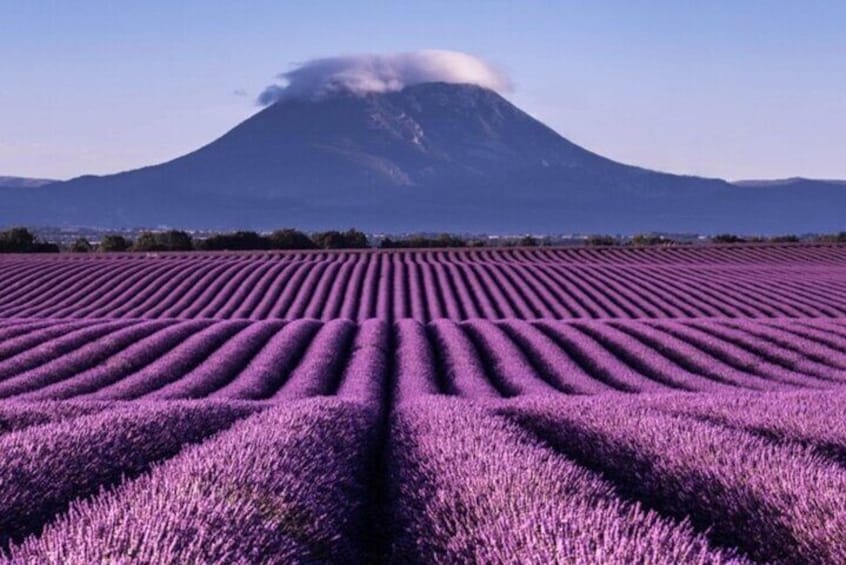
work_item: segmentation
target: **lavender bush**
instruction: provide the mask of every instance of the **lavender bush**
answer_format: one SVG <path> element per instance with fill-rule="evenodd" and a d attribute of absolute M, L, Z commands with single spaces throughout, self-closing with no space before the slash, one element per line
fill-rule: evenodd
<path fill-rule="evenodd" d="M 403 404 L 392 419 L 389 465 L 392 534 L 391 561 L 406 563 L 695 563 L 718 563 L 743 560 L 712 547 L 686 523 L 665 520 L 635 504 L 624 502 L 616 496 L 612 485 L 577 464 L 554 453 L 540 441 L 503 418 L 491 414 L 481 405 L 461 400 L 428 399 Z"/>
<path fill-rule="evenodd" d="M 846 503 L 840 493 L 846 488 L 846 471 L 836 464 L 822 459 L 811 449 L 797 445 L 779 445 L 745 432 L 709 424 L 696 419 L 667 415 L 634 401 L 611 404 L 589 401 L 578 403 L 525 401 L 519 405 L 501 411 L 582 463 L 603 472 L 633 496 L 646 500 L 663 512 L 682 518 L 689 518 L 698 528 L 710 528 L 713 538 L 724 545 L 740 547 L 755 559 L 770 562 L 837 563 L 846 559 L 846 544 L 840 534 L 846 527 Z"/>
<path fill-rule="evenodd" d="M 40 537 L 31 538 L 11 551 L 11 561 L 50 563 L 87 563 L 129 560 L 146 563 L 246 563 L 361 562 L 367 549 L 368 529 L 365 500 L 375 426 L 374 413 L 366 406 L 334 399 L 295 401 L 253 416 L 211 440 L 190 449 L 147 474 L 93 500 L 75 504 L 66 515 L 48 527 Z"/>
<path fill-rule="evenodd" d="M 39 530 L 51 517 L 65 509 L 72 500 L 93 494 L 102 487 L 113 484 L 123 477 L 136 475 L 146 470 L 157 460 L 175 455 L 184 444 L 200 440 L 229 425 L 252 410 L 249 406 L 210 403 L 194 404 L 177 403 L 161 405 L 139 403 L 121 408 L 26 428 L 0 436 L 0 546 Z"/>

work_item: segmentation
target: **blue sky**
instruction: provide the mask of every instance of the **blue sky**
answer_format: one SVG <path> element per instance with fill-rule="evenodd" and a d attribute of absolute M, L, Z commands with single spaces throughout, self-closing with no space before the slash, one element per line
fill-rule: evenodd
<path fill-rule="evenodd" d="M 157 1 L 0 1 L 0 174 L 65 178 L 81 174 L 114 172 L 167 160 L 207 143 L 259 109 L 254 98 L 281 72 L 311 58 L 341 54 L 439 49 L 464 51 L 484 58 L 507 70 L 516 88 L 508 98 L 576 143 L 620 161 L 668 171 L 736 179 L 794 176 L 846 179 L 846 1 L 683 0 L 547 1 L 268 2 Z"/>

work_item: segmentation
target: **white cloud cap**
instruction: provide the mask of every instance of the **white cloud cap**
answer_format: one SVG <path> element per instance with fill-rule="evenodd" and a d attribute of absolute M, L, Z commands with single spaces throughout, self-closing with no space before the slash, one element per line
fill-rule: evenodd
<path fill-rule="evenodd" d="M 263 105 L 270 105 L 282 99 L 291 98 L 317 99 L 337 91 L 348 91 L 358 94 L 397 91 L 407 86 L 430 82 L 473 84 L 500 92 L 508 92 L 511 87 L 508 77 L 500 70 L 479 58 L 462 52 L 439 50 L 425 50 L 416 52 L 381 55 L 353 55 L 317 59 L 309 61 L 278 76 L 286 83 L 270 85 L 259 95 L 258 102 Z"/>

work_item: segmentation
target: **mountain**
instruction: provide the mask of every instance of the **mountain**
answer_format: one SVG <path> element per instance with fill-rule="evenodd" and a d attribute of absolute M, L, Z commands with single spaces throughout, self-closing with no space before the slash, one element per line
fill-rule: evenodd
<path fill-rule="evenodd" d="M 792 178 L 765 180 L 744 180 L 734 181 L 733 184 L 743 187 L 761 187 L 765 188 L 776 187 L 786 187 L 810 189 L 825 186 L 839 186 L 846 187 L 846 181 L 829 179 L 811 179 L 800 177 L 790 177 Z"/>
<path fill-rule="evenodd" d="M 0 188 L 26 188 L 43 186 L 57 181 L 53 180 L 6 176 L 0 176 Z"/>
<path fill-rule="evenodd" d="M 269 228 L 288 225 L 306 229 L 357 227 L 370 231 L 535 232 L 629 232 L 642 231 L 775 233 L 840 230 L 845 226 L 846 187 L 831 184 L 760 186 L 735 185 L 722 180 L 668 174 L 621 164 L 579 147 L 525 113 L 491 90 L 469 85 L 426 83 L 387 93 L 337 93 L 318 100 L 284 99 L 255 114 L 215 141 L 191 153 L 162 164 L 108 176 L 87 176 L 26 190 L 0 189 L 0 224 L 81 225 L 102 227 L 175 226 L 190 228 Z"/>

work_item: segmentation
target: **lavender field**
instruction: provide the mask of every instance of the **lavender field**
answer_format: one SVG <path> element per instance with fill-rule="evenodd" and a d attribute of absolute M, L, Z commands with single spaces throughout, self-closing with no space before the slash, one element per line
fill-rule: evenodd
<path fill-rule="evenodd" d="M 0 561 L 12 563 L 673 563 L 846 563 L 846 247 L 831 245 L 753 245 L 718 247 L 387 251 L 14 256 L 0 257 Z"/>

